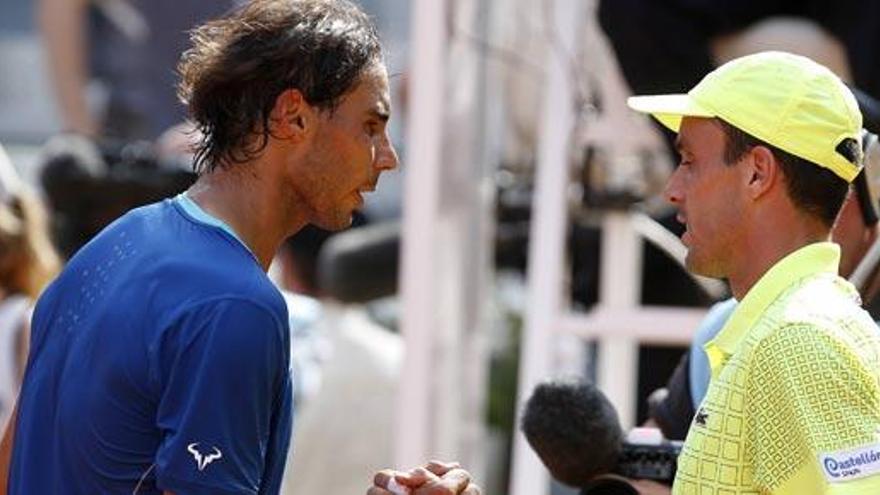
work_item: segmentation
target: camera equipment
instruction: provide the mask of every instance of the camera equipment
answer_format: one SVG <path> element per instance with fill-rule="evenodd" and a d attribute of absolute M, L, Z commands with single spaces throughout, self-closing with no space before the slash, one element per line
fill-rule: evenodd
<path fill-rule="evenodd" d="M 646 479 L 668 484 L 674 479 L 681 443 L 665 440 L 659 430 L 652 428 L 636 428 L 624 438 L 616 412 L 604 394 L 591 383 L 579 379 L 546 382 L 537 386 L 525 406 L 521 427 L 529 443 L 555 478 L 568 485 L 583 488 L 583 494 L 594 495 L 609 493 L 636 493 L 621 477 L 606 476 L 612 474 L 634 479 Z"/>
<path fill-rule="evenodd" d="M 618 463 L 613 470 L 612 474 L 631 479 L 651 480 L 671 486 L 674 479 L 677 467 L 677 458 L 681 450 L 683 442 L 664 440 L 661 436 L 656 440 L 633 439 L 631 434 L 623 444 L 622 450 L 618 458 Z M 581 489 L 581 495 L 638 495 L 637 490 L 625 480 L 614 476 L 598 476 Z M 647 430 L 641 428 L 635 430 Z"/>
<path fill-rule="evenodd" d="M 187 165 L 161 159 L 151 144 L 144 142 L 117 142 L 107 141 L 95 142 L 79 135 L 63 134 L 54 137 L 46 144 L 43 151 L 41 180 L 48 197 L 53 221 L 53 233 L 57 247 L 65 257 L 69 257 L 103 228 L 131 208 L 154 202 L 184 191 L 195 179 L 195 174 L 186 169 Z"/>
<path fill-rule="evenodd" d="M 647 429 L 637 428 L 627 437 L 613 473 L 632 479 L 649 479 L 671 485 L 676 473 L 677 461 L 683 442 L 663 439 L 658 429 L 650 429 L 657 433 L 657 438 L 649 439 L 637 438 L 632 434 Z"/>

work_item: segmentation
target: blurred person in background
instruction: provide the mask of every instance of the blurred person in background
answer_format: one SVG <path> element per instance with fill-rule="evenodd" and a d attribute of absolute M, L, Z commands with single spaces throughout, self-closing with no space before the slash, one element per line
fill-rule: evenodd
<path fill-rule="evenodd" d="M 44 288 L 60 269 L 60 262 L 49 239 L 45 211 L 38 197 L 23 185 L 19 190 L 0 195 L 0 424 L 5 425 L 12 411 L 26 363 L 32 305 Z"/>
<path fill-rule="evenodd" d="M 199 138 L 193 126 L 185 123 L 185 108 L 176 94 L 176 65 L 188 43 L 189 31 L 200 23 L 223 13 L 234 4 L 234 0 L 36 0 L 34 9 L 48 67 L 47 71 L 62 133 L 51 137 L 43 148 L 43 184 L 52 214 L 57 245 L 65 259 L 104 227 L 131 208 L 144 205 L 183 191 L 195 177 L 181 178 L 191 163 L 194 144 Z"/>
<path fill-rule="evenodd" d="M 294 432 L 295 450 L 288 460 L 282 495 L 306 495 L 318 493 L 331 493 L 339 495 L 361 495 L 365 482 L 374 472 L 392 462 L 392 448 L 396 410 L 392 405 L 396 402 L 404 345 L 400 336 L 379 325 L 370 316 L 364 304 L 348 304 L 337 301 L 320 283 L 322 276 L 319 270 L 327 267 L 326 259 L 319 260 L 326 245 L 344 238 L 355 242 L 368 228 L 354 228 L 338 234 L 312 226 L 307 226 L 284 242 L 279 253 L 282 286 L 291 293 L 285 293 L 291 320 L 291 358 L 296 390 Z M 348 275 L 355 277 L 369 276 L 362 270 Z"/>
<path fill-rule="evenodd" d="M 880 46 L 880 3 L 861 0 L 844 0 L 833 2 L 818 0 L 793 1 L 789 0 L 600 0 L 598 12 L 599 21 L 617 56 L 621 70 L 632 92 L 638 94 L 653 94 L 678 92 L 692 87 L 717 65 L 732 58 L 727 52 L 744 43 L 758 44 L 757 50 L 780 49 L 809 56 L 820 61 L 846 81 L 874 96 L 880 96 L 880 66 L 875 62 Z M 824 50 L 840 50 L 847 62 L 824 59 L 811 50 L 816 44 L 816 34 L 807 31 L 818 31 L 823 43 L 835 45 Z M 804 29 L 805 22 L 816 27 Z"/>
<path fill-rule="evenodd" d="M 0 147 L 0 206 L 0 424 L 5 425 L 12 412 L 26 363 L 32 305 L 43 289 L 60 269 L 60 261 L 50 241 L 45 210 L 38 196 L 19 179 L 15 170 Z"/>
<path fill-rule="evenodd" d="M 107 136 L 125 140 L 145 139 L 156 140 L 167 130 L 183 122 L 186 116 L 184 106 L 177 100 L 175 67 L 188 42 L 188 31 L 202 22 L 220 15 L 234 5 L 233 0 L 37 0 L 37 21 L 45 46 L 63 130 L 93 137 Z"/>
<path fill-rule="evenodd" d="M 294 417 L 298 415 L 302 409 L 321 388 L 322 367 L 328 356 L 330 345 L 325 335 L 317 329 L 325 314 L 317 279 L 317 262 L 320 249 L 333 233 L 308 224 L 298 232 L 284 241 L 273 263 L 277 270 L 276 280 L 284 297 L 288 309 L 291 338 L 291 363 L 294 394 Z M 295 427 L 299 426 L 299 421 L 295 421 Z"/>

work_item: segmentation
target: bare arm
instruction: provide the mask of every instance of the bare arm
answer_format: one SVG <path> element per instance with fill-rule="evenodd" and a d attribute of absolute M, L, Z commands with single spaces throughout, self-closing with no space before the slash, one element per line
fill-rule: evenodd
<path fill-rule="evenodd" d="M 37 20 L 46 48 L 52 82 L 65 129 L 93 136 L 98 131 L 96 121 L 89 112 L 86 97 L 86 86 L 89 79 L 87 61 L 87 22 L 86 15 L 88 0 L 38 0 L 37 11 Z"/>
<path fill-rule="evenodd" d="M 17 416 L 17 403 L 9 420 L 5 427 L 5 431 L 0 445 L 0 495 L 6 495 L 9 476 L 9 472 L 12 454 L 12 450 L 14 441 L 14 433 Z"/>

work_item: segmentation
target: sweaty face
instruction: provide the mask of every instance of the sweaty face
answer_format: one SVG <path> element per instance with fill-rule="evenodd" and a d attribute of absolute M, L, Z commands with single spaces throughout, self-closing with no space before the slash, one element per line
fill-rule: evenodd
<path fill-rule="evenodd" d="M 668 200 L 678 208 L 677 219 L 687 227 L 681 239 L 688 249 L 686 263 L 689 270 L 700 275 L 721 278 L 729 276 L 731 257 L 736 246 L 737 235 L 742 210 L 740 173 L 737 164 L 728 165 L 724 162 L 725 136 L 719 124 L 711 119 L 695 118 L 685 118 L 682 122 L 676 144 L 681 157 L 680 164 L 668 181 L 665 193 Z"/>
<path fill-rule="evenodd" d="M 352 90 L 344 97 L 336 108 L 319 113 L 307 166 L 298 171 L 294 181 L 297 185 L 298 193 L 310 210 L 310 222 L 325 229 L 338 230 L 350 225 L 353 211 L 363 206 L 363 195 L 374 190 L 380 174 L 384 171 L 394 169 L 398 163 L 397 155 L 390 141 L 386 127 L 390 114 L 390 103 L 387 74 L 384 66 L 378 64 L 364 72 Z"/>

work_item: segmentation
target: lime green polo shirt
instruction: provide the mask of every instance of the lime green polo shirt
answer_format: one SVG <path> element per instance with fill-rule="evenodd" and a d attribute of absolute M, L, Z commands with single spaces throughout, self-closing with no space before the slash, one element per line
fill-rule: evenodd
<path fill-rule="evenodd" d="M 880 494 L 880 333 L 869 315 L 860 308 L 859 295 L 849 283 L 837 276 L 840 247 L 831 243 L 816 243 L 793 252 L 773 266 L 749 291 L 719 334 L 705 346 L 713 373 L 707 394 L 694 417 L 680 457 L 673 495 L 783 494 L 788 495 L 830 494 Z"/>

